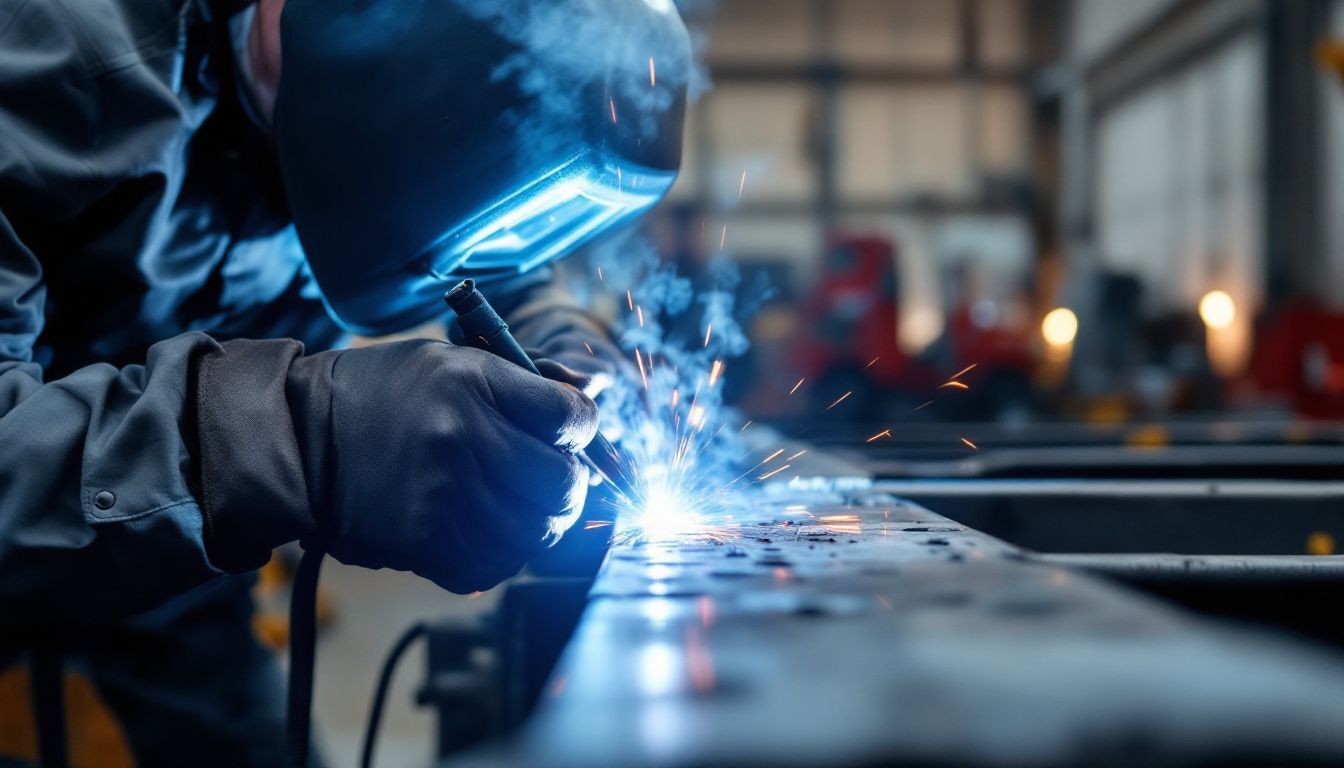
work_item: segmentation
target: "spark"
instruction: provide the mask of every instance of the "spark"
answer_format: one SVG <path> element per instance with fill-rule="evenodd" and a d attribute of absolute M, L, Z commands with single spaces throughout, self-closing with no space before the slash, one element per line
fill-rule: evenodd
<path fill-rule="evenodd" d="M 790 456 L 785 459 L 786 461 L 791 462 L 807 453 L 806 448 Z"/>
<path fill-rule="evenodd" d="M 600 266 L 596 270 L 597 276 L 600 282 L 605 282 L 603 272 Z"/>
<path fill-rule="evenodd" d="M 634 311 L 634 307 L 632 295 L 631 291 L 627 289 L 627 304 L 630 311 Z"/>
<path fill-rule="evenodd" d="M 841 514 L 839 515 L 828 515 L 819 517 L 818 520 L 825 522 L 860 522 L 860 516 L 855 514 Z"/>
<path fill-rule="evenodd" d="M 759 462 L 757 466 L 760 466 L 770 462 L 775 458 L 784 453 L 785 448 L 781 448 L 776 451 L 766 458 Z"/>
<path fill-rule="evenodd" d="M 707 348 L 711 338 L 712 332 L 712 323 L 709 323 L 706 330 L 704 342 L 703 347 Z"/>
<path fill-rule="evenodd" d="M 791 396 L 801 387 L 805 380 L 805 377 L 798 380 L 798 381 L 789 392 L 789 396 Z"/>
<path fill-rule="evenodd" d="M 737 201 L 740 202 L 744 191 L 747 172 L 744 168 L 741 174 L 739 184 L 739 188 L 737 196 Z"/>
<path fill-rule="evenodd" d="M 962 436 L 960 439 L 962 443 L 974 450 L 978 450 L 978 446 L 970 440 Z"/>
<path fill-rule="evenodd" d="M 483 336 L 478 335 L 478 339 L 486 346 L 490 346 L 490 343 L 488 339 L 487 339 Z"/>
<path fill-rule="evenodd" d="M 680 400 L 679 388 L 674 388 L 671 399 L 670 407 L 674 409 L 676 408 Z"/>
<path fill-rule="evenodd" d="M 758 481 L 763 481 L 780 473 L 792 466 L 789 464 L 784 464 L 784 465 L 755 479 Z"/>
<path fill-rule="evenodd" d="M 935 401 L 930 400 L 917 407 L 910 412 L 912 413 L 917 412 L 929 406 L 934 404 Z"/>
<path fill-rule="evenodd" d="M 617 189 L 621 190 L 623 185 L 623 181 L 622 170 L 620 166 L 617 166 L 616 170 L 617 178 Z"/>
<path fill-rule="evenodd" d="M 876 434 L 869 438 L 864 442 L 871 443 L 875 441 L 884 437 L 891 437 L 891 429 L 887 429 Z"/>
<path fill-rule="evenodd" d="M 690 411 L 688 418 L 689 424 L 698 428 L 702 428 L 705 422 L 706 412 L 704 406 L 694 406 Z"/>
<path fill-rule="evenodd" d="M 949 378 L 950 381 L 955 381 L 964 375 L 977 367 L 978 363 L 973 363 L 960 371 Z"/>
<path fill-rule="evenodd" d="M 865 369 L 870 368 L 874 365 L 880 360 L 880 356 L 872 359 L 865 367 Z"/>
<path fill-rule="evenodd" d="M 646 371 L 640 350 L 637 347 L 635 351 L 636 353 L 637 361 L 643 383 L 644 390 L 648 390 L 648 383 Z"/>
<path fill-rule="evenodd" d="M 835 401 L 824 410 L 828 411 L 832 409 L 837 406 L 852 395 L 852 390 L 842 395 Z"/>
<path fill-rule="evenodd" d="M 655 62 L 653 57 L 649 57 L 649 71 L 651 88 L 652 87 L 656 88 L 656 77 Z"/>
<path fill-rule="evenodd" d="M 594 351 L 591 346 L 587 341 L 583 341 L 584 345 L 591 356 L 596 356 Z"/>
<path fill-rule="evenodd" d="M 723 371 L 723 364 L 722 360 L 715 360 L 712 365 L 708 383 L 711 388 L 715 385 L 717 381 L 720 377 Z"/>
<path fill-rule="evenodd" d="M 480 591 L 475 591 L 467 595 L 467 599 L 477 599 L 483 596 L 484 592 Z"/>
<path fill-rule="evenodd" d="M 726 240 L 727 224 L 725 223 L 722 228 L 720 244 L 719 245 L 719 250 L 723 250 L 725 246 Z"/>
<path fill-rule="evenodd" d="M 644 319 L 644 313 L 641 304 L 636 308 L 637 310 L 638 320 L 640 327 L 644 327 L 645 324 Z M 650 360 L 651 365 L 653 360 Z"/>
<path fill-rule="evenodd" d="M 968 390 L 970 387 L 962 382 L 953 380 L 954 381 L 949 381 L 939 386 L 938 389 L 949 388 L 953 388 L 961 390 Z"/>
<path fill-rule="evenodd" d="M 593 520 L 587 522 L 584 527 L 584 530 L 592 530 L 613 525 L 614 521 L 608 520 Z"/>
<path fill-rule="evenodd" d="M 753 420 L 749 420 L 739 429 L 739 433 L 741 433 L 753 423 Z"/>
<path fill-rule="evenodd" d="M 609 95 L 609 104 L 611 121 L 615 125 L 618 121 L 617 114 L 613 99 Z"/>

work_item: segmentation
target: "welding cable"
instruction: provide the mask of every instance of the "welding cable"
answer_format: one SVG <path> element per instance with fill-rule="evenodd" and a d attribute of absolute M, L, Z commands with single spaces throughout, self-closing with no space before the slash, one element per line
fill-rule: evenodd
<path fill-rule="evenodd" d="M 384 662 L 369 713 L 363 740 L 360 767 L 371 768 L 378 732 L 387 695 L 395 669 L 405 651 L 419 638 L 428 634 L 428 625 L 422 622 L 418 622 L 405 630 L 390 650 Z"/>
<path fill-rule="evenodd" d="M 287 699 L 287 767 L 292 768 L 307 768 L 310 748 L 311 728 L 311 713 L 315 660 L 316 620 L 316 596 L 321 564 L 325 553 L 319 546 L 313 545 L 305 548 L 293 581 L 290 608 L 290 663 Z"/>

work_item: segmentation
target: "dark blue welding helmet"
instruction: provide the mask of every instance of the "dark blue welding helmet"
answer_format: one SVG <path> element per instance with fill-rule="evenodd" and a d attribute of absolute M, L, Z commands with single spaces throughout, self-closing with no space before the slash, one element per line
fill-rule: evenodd
<path fill-rule="evenodd" d="M 542 265 L 655 204 L 671 186 L 680 164 L 682 125 L 691 63 L 688 36 L 672 0 L 287 0 L 281 23 L 282 67 L 272 126 L 296 230 L 331 314 L 354 333 L 380 334 L 402 330 L 441 314 L 444 286 L 470 276 L 483 283 Z"/>

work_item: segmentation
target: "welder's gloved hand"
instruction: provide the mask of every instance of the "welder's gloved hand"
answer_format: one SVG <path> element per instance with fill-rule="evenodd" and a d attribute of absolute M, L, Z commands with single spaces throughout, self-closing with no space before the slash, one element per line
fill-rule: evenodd
<path fill-rule="evenodd" d="M 588 484 L 588 470 L 573 454 L 591 442 L 597 426 L 596 405 L 575 388 L 535 375 L 481 350 L 420 339 L 296 358 L 288 368 L 285 391 L 318 537 L 336 559 L 349 564 L 410 570 L 456 593 L 487 589 L 517 572 L 529 557 L 557 541 L 581 514 Z M 210 451 L 204 451 L 208 500 Z"/>
<path fill-rule="evenodd" d="M 640 376 L 633 362 L 623 356 L 617 345 L 604 335 L 586 333 L 579 329 L 550 337 L 544 344 L 526 350 L 547 378 L 572 384 L 580 389 L 591 398 L 596 398 L 619 380 L 635 382 Z M 547 360 L 564 367 L 570 373 L 566 374 L 540 367 L 540 360 Z"/>

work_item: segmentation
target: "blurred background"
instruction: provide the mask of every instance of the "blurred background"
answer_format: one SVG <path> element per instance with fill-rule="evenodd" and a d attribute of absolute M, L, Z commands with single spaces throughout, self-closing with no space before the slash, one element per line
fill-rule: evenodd
<path fill-rule="evenodd" d="M 735 366 L 736 399 L 745 413 L 814 436 L 855 422 L 883 426 L 943 420 L 1017 422 L 1064 420 L 1106 424 L 1212 415 L 1344 418 L 1344 171 L 1344 91 L 1339 78 L 1344 4 L 1317 0 L 697 0 L 681 5 L 700 33 L 710 86 L 690 111 L 683 176 L 650 225 L 662 252 L 692 275 L 722 252 L 748 273 L 766 273 L 776 293 L 752 323 L 753 350 Z M 974 363 L 964 389 L 938 390 L 949 377 Z M 847 391 L 853 393 L 819 425 L 816 415 Z"/>

